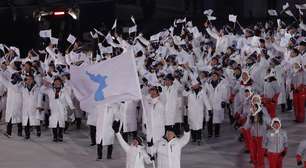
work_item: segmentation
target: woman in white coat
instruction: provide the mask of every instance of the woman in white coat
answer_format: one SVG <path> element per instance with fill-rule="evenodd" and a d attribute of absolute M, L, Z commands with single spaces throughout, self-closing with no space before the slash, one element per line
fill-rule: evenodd
<path fill-rule="evenodd" d="M 97 117 L 96 130 L 97 153 L 97 160 L 101 160 L 102 158 L 102 154 L 103 146 L 107 146 L 107 159 L 111 159 L 113 148 L 114 137 L 114 133 L 112 128 L 112 124 L 115 119 L 117 118 L 120 107 L 120 103 L 112 103 L 114 104 L 97 105 L 96 108 Z"/>
<path fill-rule="evenodd" d="M 160 140 L 164 136 L 165 132 L 165 108 L 163 104 L 160 100 L 159 93 L 161 90 L 157 87 L 151 87 L 149 91 L 150 96 L 144 98 L 143 102 L 144 110 L 143 114 L 144 116 L 146 131 L 147 139 L 148 141 L 153 140 L 154 143 Z"/>
<path fill-rule="evenodd" d="M 39 98 L 42 98 L 39 96 L 40 92 L 40 87 L 38 87 L 34 79 L 34 76 L 29 74 L 30 75 L 27 75 L 24 82 L 24 86 L 22 89 L 22 103 L 23 101 L 22 108 L 22 123 L 25 128 L 25 139 L 29 139 L 30 137 L 30 126 L 36 126 L 37 135 L 39 138 L 41 134 L 40 123 L 40 113 L 38 107 L 40 107 L 38 103 L 39 103 Z"/>
<path fill-rule="evenodd" d="M 130 100 L 132 101 L 128 101 L 122 102 L 120 104 L 120 108 L 119 117 L 121 122 L 122 120 L 122 127 L 121 132 L 122 130 L 122 136 L 125 141 L 128 142 L 128 136 L 130 133 L 134 137 L 138 136 L 137 135 L 137 126 L 138 110 L 140 110 L 136 107 L 138 107 L 138 101 L 136 101 Z"/>
<path fill-rule="evenodd" d="M 126 153 L 126 168 L 145 168 L 145 163 L 149 164 L 152 163 L 151 158 L 153 159 L 146 151 L 143 145 L 143 141 L 141 137 L 134 137 L 134 138 L 131 145 L 130 145 L 124 140 L 119 131 L 120 127 L 120 121 L 114 121 L 113 124 L 113 129 L 116 134 L 116 136 L 120 145 Z"/>
<path fill-rule="evenodd" d="M 62 80 L 60 77 L 56 77 L 53 81 L 52 86 L 51 88 L 47 87 L 44 87 L 40 90 L 42 94 L 39 95 L 45 94 L 48 96 L 49 100 L 50 113 L 51 113 L 49 120 L 49 128 L 52 128 L 53 136 L 53 141 L 56 142 L 62 142 L 63 140 L 63 129 L 65 126 L 65 120 L 67 113 L 67 108 L 69 105 L 70 109 L 74 109 L 74 106 L 71 98 L 68 92 L 64 89 L 64 85 Z M 40 107 L 42 107 L 42 103 L 43 102 L 38 103 L 41 105 Z M 39 101 L 43 100 L 40 97 Z"/>
<path fill-rule="evenodd" d="M 193 142 L 198 142 L 198 145 L 200 145 L 202 137 L 201 134 L 203 128 L 203 124 L 204 118 L 207 118 L 207 111 L 209 113 L 208 114 L 212 114 L 212 108 L 207 96 L 205 92 L 197 81 L 193 81 L 192 83 L 192 87 L 190 88 L 193 90 L 184 93 L 184 96 L 186 96 L 188 101 L 188 108 L 187 112 L 188 120 L 188 124 L 190 125 L 192 138 Z"/>
<path fill-rule="evenodd" d="M 7 90 L 6 113 L 5 111 L 5 122 L 7 122 L 7 133 L 6 131 L 7 136 L 11 136 L 12 132 L 12 126 L 13 124 L 17 124 L 18 128 L 18 136 L 22 136 L 22 110 L 21 112 L 22 106 L 22 88 L 21 83 L 22 79 L 19 73 L 18 72 L 11 74 L 11 79 L 6 79 L 4 74 L 0 74 L 0 82 L 4 85 Z"/>
<path fill-rule="evenodd" d="M 169 127 L 172 127 L 173 128 L 175 124 L 176 114 L 178 111 L 179 99 L 178 95 L 181 88 L 180 84 L 178 81 L 174 80 L 174 76 L 173 78 L 172 74 L 168 74 L 165 78 L 164 85 L 162 88 L 163 92 L 161 94 L 161 101 L 164 103 L 165 107 L 165 127 L 166 131 Z M 179 131 L 174 131 L 177 132 Z"/>
<path fill-rule="evenodd" d="M 220 131 L 220 124 L 223 122 L 224 118 L 224 108 L 226 107 L 226 103 L 229 99 L 229 92 L 227 88 L 226 83 L 224 80 L 222 80 L 219 73 L 215 71 L 216 72 L 212 72 L 211 76 L 211 80 L 205 86 L 207 91 L 207 95 L 211 103 L 212 109 L 212 114 L 210 114 L 208 125 L 208 136 L 212 138 L 213 132 L 213 127 L 214 125 L 214 129 L 215 137 L 219 137 Z"/>

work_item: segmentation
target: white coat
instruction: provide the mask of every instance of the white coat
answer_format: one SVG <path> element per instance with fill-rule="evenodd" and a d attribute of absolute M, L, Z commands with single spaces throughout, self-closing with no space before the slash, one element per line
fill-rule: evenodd
<path fill-rule="evenodd" d="M 218 85 L 214 89 L 210 82 L 205 85 L 205 86 L 207 90 L 207 95 L 210 101 L 212 107 L 213 113 L 213 123 L 216 124 L 222 123 L 224 119 L 224 110 L 221 106 L 221 103 L 224 102 L 228 102 L 229 96 L 229 91 L 224 80 L 221 80 Z"/>
<path fill-rule="evenodd" d="M 14 85 L 1 74 L 0 77 L 0 82 L 4 85 L 7 90 L 6 112 L 5 115 L 5 122 L 9 122 L 11 120 L 12 123 L 21 123 L 22 121 L 22 86 L 23 85 L 19 84 Z"/>
<path fill-rule="evenodd" d="M 172 86 L 169 87 L 165 86 L 162 88 L 161 99 L 165 106 L 165 125 L 169 125 L 167 126 L 173 125 L 175 124 L 176 114 L 178 110 L 179 100 L 179 99 L 178 95 L 181 88 L 182 88 L 179 82 L 178 81 L 174 81 Z"/>
<path fill-rule="evenodd" d="M 39 98 L 41 98 L 40 93 L 40 87 L 38 87 L 37 85 L 33 85 L 35 86 L 30 91 L 25 87 L 22 88 L 22 125 L 25 126 L 27 125 L 29 119 L 29 122 L 30 126 L 36 126 L 40 125 L 40 120 L 41 118 L 40 113 L 37 109 L 39 106 L 40 108 L 39 101 L 40 103 Z"/>
<path fill-rule="evenodd" d="M 180 168 L 181 153 L 181 149 L 189 142 L 190 136 L 190 131 L 188 132 L 184 132 L 184 133 L 183 137 L 179 138 L 175 138 L 170 141 L 169 142 L 165 139 L 160 140 L 158 143 L 153 146 L 153 149 L 154 153 L 157 153 L 157 168 Z"/>
<path fill-rule="evenodd" d="M 137 131 L 137 110 L 138 102 L 136 101 L 127 101 L 125 102 L 120 104 L 120 114 L 119 112 L 120 121 L 122 122 L 123 126 L 123 132 L 132 132 Z"/>
<path fill-rule="evenodd" d="M 152 138 L 154 143 L 158 141 L 164 136 L 165 132 L 165 108 L 163 104 L 158 97 L 154 99 L 153 99 L 150 97 L 145 97 L 143 101 L 144 110 L 143 113 L 144 122 L 146 125 L 146 129 L 147 139 L 149 142 Z"/>
<path fill-rule="evenodd" d="M 49 128 L 56 128 L 58 123 L 59 125 L 59 127 L 64 128 L 66 119 L 67 117 L 67 107 L 69 106 L 70 109 L 74 109 L 74 106 L 71 98 L 67 90 L 63 89 L 60 91 L 58 99 L 55 99 L 55 90 L 51 88 L 42 87 L 40 96 L 41 95 L 44 94 L 48 95 L 49 101 L 49 105 L 51 114 L 49 120 Z M 42 102 L 38 103 L 40 104 L 42 108 Z M 39 102 L 40 101 L 43 99 L 39 98 Z"/>
<path fill-rule="evenodd" d="M 148 163 L 147 164 L 151 163 L 150 157 L 149 156 L 145 150 L 143 146 L 134 146 L 127 144 L 123 138 L 122 137 L 120 133 L 116 133 L 116 136 L 121 146 L 126 153 L 126 168 L 145 168 L 145 166 L 144 162 Z"/>
<path fill-rule="evenodd" d="M 112 124 L 115 119 L 115 114 L 118 113 L 119 109 L 119 104 L 113 104 L 109 105 L 97 105 L 96 108 L 97 117 L 96 130 L 96 142 L 100 144 L 102 140 L 102 145 L 104 146 L 108 145 L 112 145 L 114 141 L 114 132 L 112 128 Z"/>
<path fill-rule="evenodd" d="M 207 111 L 212 109 L 210 102 L 208 99 L 208 97 L 203 89 L 197 94 L 193 91 L 189 91 L 188 93 L 185 93 L 187 97 L 188 103 L 188 108 L 187 112 L 188 118 L 188 122 L 190 126 L 190 129 L 195 130 L 199 130 L 203 128 L 204 114 L 205 112 L 205 118 L 208 118 Z"/>

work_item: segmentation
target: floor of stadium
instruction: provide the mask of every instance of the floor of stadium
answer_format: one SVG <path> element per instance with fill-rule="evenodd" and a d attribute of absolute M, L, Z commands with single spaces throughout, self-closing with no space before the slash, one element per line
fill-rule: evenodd
<path fill-rule="evenodd" d="M 103 154 L 103 160 L 99 161 L 96 161 L 96 147 L 89 147 L 88 129 L 83 129 L 79 131 L 74 130 L 64 135 L 64 143 L 54 143 L 51 139 L 51 131 L 43 131 L 42 137 L 38 138 L 34 135 L 27 141 L 20 137 L 14 135 L 10 138 L 8 138 L 2 134 L 0 136 L 0 168 L 42 168 L 82 168 L 86 167 L 95 168 L 121 168 L 125 166 L 125 154 L 116 140 L 112 160 L 106 160 L 106 150 Z M 249 155 L 244 153 L 243 144 L 238 141 L 238 133 L 231 127 L 230 127 L 228 122 L 225 122 L 223 126 L 221 137 L 217 138 L 205 139 L 200 147 L 199 145 L 190 143 L 183 149 L 181 165 L 182 168 L 203 168 L 203 166 L 210 168 L 236 168 L 240 167 L 247 168 L 253 166 L 247 162 L 249 162 Z M 296 167 L 295 154 L 298 144 L 302 140 L 306 138 L 305 129 L 306 131 L 306 124 L 296 124 L 293 120 L 292 113 L 288 112 L 287 114 L 279 114 L 283 121 L 283 125 L 288 134 L 289 142 L 289 151 L 284 161 L 284 168 Z M 3 133 L 5 129 L 5 125 L 1 125 L 0 129 Z M 266 158 L 265 162 L 268 162 Z"/>

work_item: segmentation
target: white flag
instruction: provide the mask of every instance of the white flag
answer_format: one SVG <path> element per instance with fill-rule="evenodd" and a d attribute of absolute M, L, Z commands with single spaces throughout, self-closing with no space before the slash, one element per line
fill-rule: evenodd
<path fill-rule="evenodd" d="M 299 25 L 299 26 L 302 30 L 306 31 L 306 26 L 302 21 Z"/>
<path fill-rule="evenodd" d="M 97 39 L 98 38 L 98 34 L 96 33 L 92 33 L 94 32 L 90 31 L 90 34 L 93 39 Z"/>
<path fill-rule="evenodd" d="M 50 38 L 51 44 L 58 45 L 58 41 L 60 41 L 56 38 L 52 37 Z"/>
<path fill-rule="evenodd" d="M 156 33 L 158 34 L 153 35 L 150 37 L 150 41 L 159 41 L 160 35 L 160 33 Z"/>
<path fill-rule="evenodd" d="M 270 9 L 269 8 L 268 13 L 270 16 L 277 16 L 278 15 L 276 10 Z"/>
<path fill-rule="evenodd" d="M 136 25 L 129 28 L 129 34 L 132 33 L 137 32 L 137 26 Z"/>
<path fill-rule="evenodd" d="M 207 9 L 209 10 L 205 10 L 203 13 L 204 15 L 211 16 L 213 14 L 213 10 L 211 9 Z"/>
<path fill-rule="evenodd" d="M 302 5 L 297 4 L 294 6 L 298 9 L 306 9 L 306 4 L 302 4 Z"/>
<path fill-rule="evenodd" d="M 146 46 L 149 46 L 150 42 L 148 40 L 141 36 L 138 36 L 137 38 L 140 42 Z"/>
<path fill-rule="evenodd" d="M 105 36 L 103 33 L 94 28 L 94 30 L 97 34 L 101 36 Z"/>
<path fill-rule="evenodd" d="M 131 18 L 132 22 L 136 25 L 136 22 L 134 17 L 132 15 Z"/>
<path fill-rule="evenodd" d="M 112 29 L 115 29 L 117 26 L 117 20 L 116 18 L 112 27 Z"/>
<path fill-rule="evenodd" d="M 297 9 L 299 10 L 299 13 L 302 17 L 303 15 L 303 13 L 301 9 Z"/>
<path fill-rule="evenodd" d="M 185 23 L 186 21 L 186 17 L 183 19 L 178 19 L 177 18 L 176 23 Z"/>
<path fill-rule="evenodd" d="M 74 92 L 76 96 L 80 102 L 81 109 L 85 111 L 91 111 L 91 109 L 97 105 L 111 104 L 123 101 L 133 100 L 137 100 L 141 99 L 141 94 L 139 80 L 137 73 L 136 67 L 135 58 L 132 52 L 125 52 L 118 56 L 113 58 L 96 64 L 81 67 L 71 66 L 71 84 Z M 121 67 L 119 68 L 113 68 L 115 67 Z"/>
<path fill-rule="evenodd" d="M 207 16 L 208 20 L 212 21 L 210 20 L 216 20 L 217 18 L 213 16 Z"/>
<path fill-rule="evenodd" d="M 237 16 L 235 15 L 229 15 L 229 20 L 230 22 L 234 22 L 234 24 L 237 20 Z"/>
<path fill-rule="evenodd" d="M 52 32 L 50 28 L 49 30 L 43 30 L 39 32 L 39 36 L 43 38 L 50 38 L 52 36 Z"/>
<path fill-rule="evenodd" d="M 105 38 L 105 40 L 106 40 L 108 44 L 112 43 L 113 41 L 112 37 L 110 33 L 109 32 Z"/>
<path fill-rule="evenodd" d="M 67 39 L 67 40 L 70 44 L 74 44 L 76 40 L 76 37 L 70 34 L 69 35 Z"/>
<path fill-rule="evenodd" d="M 282 9 L 285 10 L 288 8 L 289 8 L 289 3 L 287 2 L 286 4 L 282 6 Z"/>
<path fill-rule="evenodd" d="M 0 44 L 0 50 L 4 52 L 3 53 L 5 52 L 4 47 L 4 45 L 2 44 Z"/>
<path fill-rule="evenodd" d="M 292 10 L 286 10 L 285 13 L 290 16 L 293 17 L 295 17 L 291 11 Z"/>

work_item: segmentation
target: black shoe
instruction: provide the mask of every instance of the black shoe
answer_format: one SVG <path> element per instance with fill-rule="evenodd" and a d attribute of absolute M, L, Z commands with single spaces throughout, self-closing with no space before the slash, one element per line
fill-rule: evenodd
<path fill-rule="evenodd" d="M 22 133 L 18 133 L 18 136 L 21 137 L 22 137 Z"/>
<path fill-rule="evenodd" d="M 220 135 L 215 135 L 215 138 L 218 138 L 219 136 Z"/>
<path fill-rule="evenodd" d="M 96 161 L 97 159 L 97 161 L 102 160 L 102 155 L 101 157 L 97 157 Z"/>
<path fill-rule="evenodd" d="M 201 146 L 201 140 L 198 140 L 197 143 L 198 146 Z"/>
<path fill-rule="evenodd" d="M 41 132 L 38 132 L 37 135 L 37 137 L 41 137 Z"/>
<path fill-rule="evenodd" d="M 25 139 L 25 140 L 29 140 L 30 138 L 30 136 L 26 136 Z"/>
<path fill-rule="evenodd" d="M 97 144 L 93 143 L 91 144 L 89 145 L 91 146 L 95 146 Z"/>
<path fill-rule="evenodd" d="M 58 142 L 58 140 L 59 139 L 55 138 L 54 137 L 53 142 Z"/>
<path fill-rule="evenodd" d="M 59 143 L 60 142 L 63 142 L 63 138 L 58 138 Z"/>
<path fill-rule="evenodd" d="M 108 161 L 109 160 L 113 158 L 111 156 L 107 156 Z"/>
<path fill-rule="evenodd" d="M 208 138 L 212 138 L 212 135 L 208 135 Z"/>

